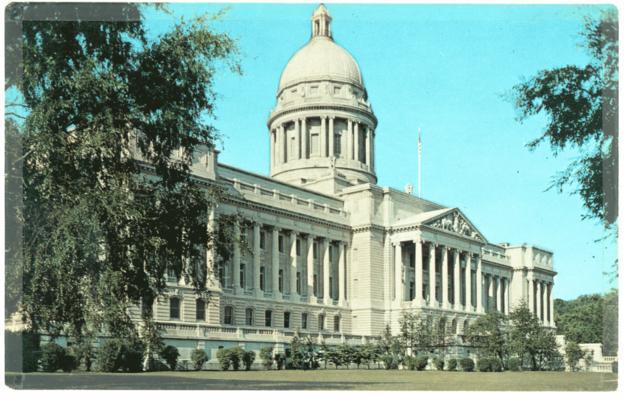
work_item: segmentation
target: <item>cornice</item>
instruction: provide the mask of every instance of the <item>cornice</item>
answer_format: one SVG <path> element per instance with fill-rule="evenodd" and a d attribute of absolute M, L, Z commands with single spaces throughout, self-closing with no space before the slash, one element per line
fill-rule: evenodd
<path fill-rule="evenodd" d="M 344 105 L 330 104 L 314 104 L 310 105 L 302 105 L 297 107 L 289 108 L 273 113 L 271 113 L 267 123 L 267 128 L 270 129 L 273 122 L 277 119 L 285 115 L 292 113 L 313 110 L 329 110 L 342 111 L 360 114 L 372 120 L 374 130 L 377 126 L 378 120 L 372 111 L 362 109 L 358 107 Z"/>

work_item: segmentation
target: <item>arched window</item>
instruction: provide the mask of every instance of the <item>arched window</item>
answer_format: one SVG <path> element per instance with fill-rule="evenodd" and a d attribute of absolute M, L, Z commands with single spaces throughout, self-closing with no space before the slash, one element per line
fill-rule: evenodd
<path fill-rule="evenodd" d="M 206 317 L 206 303 L 203 299 L 199 298 L 197 299 L 196 300 L 196 320 L 201 321 L 205 321 Z"/>
<path fill-rule="evenodd" d="M 251 308 L 247 308 L 245 311 L 246 324 L 247 326 L 251 326 L 254 325 L 254 310 Z"/>
<path fill-rule="evenodd" d="M 176 297 L 171 297 L 169 301 L 170 301 L 170 319 L 180 319 L 180 299 Z"/>
<path fill-rule="evenodd" d="M 231 306 L 225 306 L 224 309 L 224 316 L 223 320 L 225 325 L 232 325 L 233 323 L 233 307 Z"/>

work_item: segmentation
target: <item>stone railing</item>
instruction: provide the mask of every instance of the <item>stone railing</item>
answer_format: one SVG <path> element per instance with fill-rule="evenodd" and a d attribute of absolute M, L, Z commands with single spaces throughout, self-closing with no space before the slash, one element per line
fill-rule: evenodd
<path fill-rule="evenodd" d="M 339 215 L 347 218 L 347 213 L 342 209 L 330 206 L 327 204 L 315 202 L 314 200 L 298 197 L 292 194 L 285 194 L 275 189 L 271 190 L 261 187 L 257 184 L 252 184 L 244 182 L 236 178 L 231 179 L 223 178 L 228 182 L 232 184 L 234 188 L 242 192 L 246 192 L 269 198 L 281 202 L 288 203 L 296 208 L 312 210 L 327 214 Z"/>
<path fill-rule="evenodd" d="M 296 330 L 282 329 L 278 329 L 263 327 L 228 327 L 217 325 L 184 323 L 174 322 L 157 322 L 158 327 L 167 338 L 177 338 L 211 340 L 239 340 L 289 343 L 296 334 Z M 317 332 L 310 332 L 305 330 L 298 333 L 301 336 L 310 336 L 315 342 L 319 343 L 324 342 L 330 345 L 338 345 L 342 343 L 357 344 L 361 344 L 368 339 L 360 335 L 343 335 L 339 333 Z"/>

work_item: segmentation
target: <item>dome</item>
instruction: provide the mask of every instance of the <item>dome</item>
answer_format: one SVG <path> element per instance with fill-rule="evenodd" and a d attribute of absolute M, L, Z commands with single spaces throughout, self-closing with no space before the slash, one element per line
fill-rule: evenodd
<path fill-rule="evenodd" d="M 354 84 L 363 87 L 363 81 L 360 70 L 357 63 L 350 53 L 334 42 L 331 38 L 325 37 L 315 37 L 303 47 L 290 59 L 281 76 L 279 86 L 279 91 L 286 87 L 303 81 L 326 80 L 335 80 Z"/>

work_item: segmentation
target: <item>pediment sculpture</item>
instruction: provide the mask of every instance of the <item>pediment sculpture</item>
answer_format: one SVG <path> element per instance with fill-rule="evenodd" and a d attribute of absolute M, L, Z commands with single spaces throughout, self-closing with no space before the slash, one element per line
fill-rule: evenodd
<path fill-rule="evenodd" d="M 478 240 L 482 240 L 481 236 L 478 232 L 473 229 L 469 223 L 458 211 L 454 211 L 433 222 L 429 224 L 429 226 L 448 231 L 472 238 Z"/>

